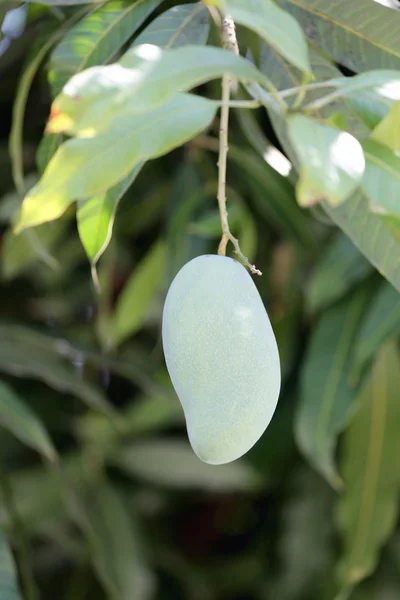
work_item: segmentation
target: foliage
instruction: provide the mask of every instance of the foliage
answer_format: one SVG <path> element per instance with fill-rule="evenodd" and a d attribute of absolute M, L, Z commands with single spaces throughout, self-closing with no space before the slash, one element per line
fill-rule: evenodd
<path fill-rule="evenodd" d="M 400 11 L 395 0 L 212 0 L 179 4 L 172 0 L 49 0 L 1 3 L 0 66 L 3 119 L 0 134 L 0 426 L 0 594 L 2 598 L 125 599 L 284 600 L 396 599 L 400 593 L 398 509 L 400 277 Z M 182 412 L 165 368 L 160 336 L 161 314 L 167 290 L 178 270 L 196 255 L 216 253 L 221 232 L 217 203 L 220 79 L 227 75 L 237 84 L 231 101 L 227 185 L 229 223 L 244 255 L 264 273 L 256 282 L 271 320 L 281 357 L 282 389 L 276 413 L 265 434 L 246 456 L 226 465 L 212 466 L 200 462 L 189 447 Z M 220 48 L 218 10 L 235 17 L 240 56 Z"/>

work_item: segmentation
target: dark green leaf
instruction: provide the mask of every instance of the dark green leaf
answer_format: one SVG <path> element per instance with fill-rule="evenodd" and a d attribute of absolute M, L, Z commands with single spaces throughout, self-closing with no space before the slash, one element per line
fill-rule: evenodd
<path fill-rule="evenodd" d="M 4 427 L 10 431 L 24 443 L 38 451 L 51 461 L 55 460 L 57 455 L 52 443 L 42 423 L 33 412 L 13 390 L 9 386 L 0 381 L 0 425 Z"/>
<path fill-rule="evenodd" d="M 368 297 L 368 290 L 360 289 L 352 298 L 341 303 L 323 314 L 313 333 L 306 356 L 301 378 L 301 400 L 296 419 L 296 437 L 302 451 L 317 470 L 335 487 L 339 487 L 341 483 L 336 471 L 334 453 L 337 437 L 347 422 L 355 403 L 354 391 L 350 385 L 350 355 L 356 334 Z"/>
<path fill-rule="evenodd" d="M 358 400 L 360 406 L 344 436 L 342 471 L 345 489 L 338 505 L 338 516 L 343 542 L 343 549 L 339 569 L 340 584 L 345 588 L 354 584 L 366 577 L 372 572 L 377 562 L 381 548 L 392 532 L 397 521 L 398 499 L 400 488 L 400 473 L 395 458 L 400 454 L 400 437 L 397 432 L 400 419 L 399 391 L 400 387 L 400 362 L 397 347 L 391 342 L 382 348 L 373 367 L 371 375 L 361 392 Z"/>
<path fill-rule="evenodd" d="M 366 277 L 372 270 L 371 265 L 352 243 L 347 236 L 340 234 L 330 246 L 326 250 L 317 265 L 307 286 L 306 291 L 307 302 L 310 312 L 318 311 L 333 303 Z"/>
<path fill-rule="evenodd" d="M 16 570 L 13 558 L 6 539 L 3 533 L 0 530 L 0 595 L 3 600 L 21 600 L 22 598 L 18 590 Z"/>

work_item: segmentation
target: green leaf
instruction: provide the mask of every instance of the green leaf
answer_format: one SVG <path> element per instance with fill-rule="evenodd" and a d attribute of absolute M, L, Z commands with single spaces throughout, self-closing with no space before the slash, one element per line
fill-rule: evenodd
<path fill-rule="evenodd" d="M 153 580 L 143 563 L 143 559 L 133 520 L 120 494 L 105 482 L 102 486 L 97 486 L 89 498 L 90 503 L 84 513 L 82 524 L 92 550 L 91 557 L 98 575 L 111 600 L 146 600 L 153 597 Z"/>
<path fill-rule="evenodd" d="M 263 484 L 262 479 L 257 472 L 243 461 L 237 461 L 216 467 L 200 462 L 187 443 L 171 439 L 161 439 L 157 439 L 134 443 L 120 450 L 112 459 L 113 463 L 128 473 L 133 475 L 153 484 L 179 489 L 196 488 L 217 492 L 248 491 L 261 488 Z"/>
<path fill-rule="evenodd" d="M 394 338 L 400 334 L 400 296 L 398 291 L 393 288 L 390 284 L 384 282 L 377 291 L 364 318 L 356 340 L 354 351 L 354 370 L 357 379 L 379 349 L 383 343 L 390 339 Z"/>
<path fill-rule="evenodd" d="M 352 243 L 347 236 L 340 234 L 327 248 L 317 265 L 308 283 L 306 290 L 306 298 L 308 307 L 311 312 L 319 311 L 332 304 L 364 279 L 373 270 L 371 265 Z"/>
<path fill-rule="evenodd" d="M 148 314 L 149 306 L 151 302 L 159 290 L 162 282 L 162 276 L 166 262 L 166 254 L 167 250 L 165 246 L 162 242 L 156 242 L 142 261 L 135 269 L 131 277 L 126 284 L 117 303 L 112 320 L 110 336 L 114 345 L 118 345 L 128 337 L 131 336 L 139 330 Z"/>
<path fill-rule="evenodd" d="M 110 409 L 105 397 L 99 389 L 81 377 L 79 373 L 53 350 L 42 347 L 39 351 L 35 340 L 25 333 L 24 329 L 0 325 L 0 371 L 20 377 L 39 379 L 55 389 L 65 393 L 69 393 L 79 398 L 92 407 L 108 413 Z"/>
<path fill-rule="evenodd" d="M 296 21 L 271 0 L 222 0 L 221 3 L 225 8 L 225 13 L 231 15 L 234 21 L 251 29 L 263 38 L 270 44 L 284 57 L 291 63 L 303 71 L 309 73 L 311 69 L 309 61 L 307 45 L 301 29 Z"/>
<path fill-rule="evenodd" d="M 324 313 L 313 332 L 301 376 L 301 399 L 297 414 L 295 428 L 298 445 L 310 462 L 329 482 L 333 487 L 338 488 L 341 483 L 335 467 L 334 454 L 336 439 L 346 424 L 354 405 L 354 391 L 349 384 L 350 364 L 350 355 L 356 334 L 368 296 L 368 290 L 362 289 L 348 299 Z"/>
<path fill-rule="evenodd" d="M 163 13 L 154 19 L 139 35 L 134 42 L 134 46 L 142 44 L 154 44 L 163 48 L 169 48 L 195 44 L 198 45 L 204 45 L 207 41 L 209 33 L 209 10 L 202 4 L 198 2 L 193 4 L 185 4 L 173 7 Z"/>
<path fill-rule="evenodd" d="M 20 600 L 23 598 L 18 591 L 16 570 L 13 558 L 6 539 L 3 533 L 0 530 L 0 597 L 4 600 Z"/>
<path fill-rule="evenodd" d="M 36 156 L 37 167 L 40 175 L 42 175 L 51 159 L 54 155 L 58 148 L 62 142 L 62 134 L 53 134 L 44 136 L 39 144 Z"/>
<path fill-rule="evenodd" d="M 332 58 L 335 62 L 345 66 L 352 71 L 359 72 L 371 69 L 400 68 L 400 39 L 397 34 L 398 22 L 394 13 L 377 3 L 369 0 L 337 0 L 333 2 L 325 2 L 321 0 L 279 0 L 280 5 L 291 13 L 299 22 L 310 41 Z"/>
<path fill-rule="evenodd" d="M 142 168 L 142 164 L 138 164 L 126 178 L 107 192 L 107 193 L 79 203 L 77 213 L 77 220 L 79 235 L 88 257 L 92 264 L 95 265 L 107 247 L 111 239 L 114 221 L 117 208 L 120 200 L 137 176 Z"/>
<path fill-rule="evenodd" d="M 113 119 L 121 113 L 132 114 L 147 113 L 153 109 L 169 101 L 180 92 L 185 92 L 210 80 L 228 73 L 237 77 L 238 79 L 265 82 L 265 78 L 252 63 L 233 53 L 214 47 L 187 46 L 165 50 L 153 45 L 141 45 L 128 51 L 119 62 L 106 66 L 88 69 L 72 78 L 54 101 L 50 118 L 46 131 L 50 133 L 64 132 L 85 137 L 93 135 L 105 129 Z"/>
<path fill-rule="evenodd" d="M 356 583 L 370 574 L 374 569 L 382 546 L 389 537 L 395 526 L 397 520 L 398 500 L 400 489 L 400 475 L 397 462 L 394 458 L 400 455 L 400 437 L 397 432 L 400 419 L 399 391 L 400 387 L 400 361 L 395 343 L 389 343 L 382 348 L 373 367 L 371 376 L 363 388 L 358 399 L 360 406 L 344 436 L 343 449 L 342 472 L 345 488 L 338 505 L 338 519 L 343 541 L 343 547 L 339 570 L 340 583 L 345 588 Z"/>
<path fill-rule="evenodd" d="M 110 61 L 125 43 L 140 27 L 156 7 L 160 4 L 161 0 L 138 0 L 134 2 L 122 0 L 113 0 L 110 2 L 106 2 L 83 19 L 65 35 L 62 41 L 52 53 L 48 77 L 52 88 L 53 96 L 57 95 L 69 79 L 75 74 L 91 66 L 103 64 Z"/>
<path fill-rule="evenodd" d="M 393 104 L 388 114 L 377 126 L 374 130 L 371 137 L 373 140 L 387 147 L 396 153 L 400 153 L 400 102 L 398 101 Z"/>
<path fill-rule="evenodd" d="M 365 161 L 362 148 L 358 140 L 348 133 L 329 126 L 317 123 L 314 119 L 298 114 L 288 118 L 288 135 L 299 160 L 300 166 L 299 181 L 296 187 L 296 195 L 298 203 L 302 206 L 310 206 L 323 200 L 333 206 L 337 206 L 343 202 L 354 192 L 360 181 L 365 167 Z"/>
<path fill-rule="evenodd" d="M 54 447 L 43 425 L 31 409 L 18 396 L 7 384 L 0 382 L 0 422 L 1 426 L 12 432 L 20 440 L 43 455 L 51 461 L 55 461 L 57 457 Z"/>
<path fill-rule="evenodd" d="M 374 213 L 394 215 L 400 218 L 400 204 L 398 200 L 400 192 L 400 158 L 387 148 L 371 140 L 366 140 L 363 144 L 364 153 L 366 161 L 366 169 L 361 183 L 361 187 L 368 198 L 370 203 L 370 208 Z"/>
<path fill-rule="evenodd" d="M 216 103 L 190 94 L 181 94 L 159 108 L 147 114 L 145 119 L 141 116 L 121 115 L 114 120 L 110 129 L 93 138 L 69 140 L 60 147 L 50 162 L 41 180 L 24 199 L 20 219 L 16 226 L 18 232 L 24 229 L 59 217 L 74 200 L 88 198 L 104 192 L 126 177 L 137 164 L 144 160 L 160 156 L 187 141 L 207 127 L 214 117 L 217 108 Z"/>

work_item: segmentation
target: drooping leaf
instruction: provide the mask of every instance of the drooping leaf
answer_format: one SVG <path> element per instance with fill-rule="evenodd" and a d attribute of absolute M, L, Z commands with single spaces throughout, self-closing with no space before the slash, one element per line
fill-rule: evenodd
<path fill-rule="evenodd" d="M 372 134 L 371 138 L 377 142 L 387 147 L 397 154 L 400 153 L 400 102 L 398 101 L 394 103 L 386 117 L 377 125 Z M 400 79 L 400 72 L 399 74 L 399 81 Z M 399 88 L 400 86 L 400 80 L 399 82 Z"/>
<path fill-rule="evenodd" d="M 169 101 L 179 92 L 185 92 L 205 82 L 228 73 L 242 79 L 253 81 L 264 82 L 265 78 L 252 63 L 231 52 L 209 46 L 201 47 L 194 45 L 163 50 L 157 46 L 146 45 L 136 46 L 124 54 L 119 62 L 106 66 L 88 69 L 72 78 L 53 102 L 52 109 L 46 131 L 50 133 L 64 132 L 81 136 L 93 135 L 105 129 L 113 119 L 121 113 L 136 115 L 142 113 L 146 113 Z"/>
<path fill-rule="evenodd" d="M 41 380 L 55 389 L 65 393 L 69 393 L 81 399 L 95 409 L 108 412 L 110 409 L 106 399 L 100 389 L 89 382 L 84 380 L 74 368 L 53 351 L 43 347 L 39 352 L 36 344 L 24 335 L 21 336 L 18 329 L 0 325 L 0 371 L 21 377 L 27 377 Z"/>
<path fill-rule="evenodd" d="M 366 140 L 363 144 L 364 153 L 366 161 L 366 168 L 360 186 L 369 200 L 371 210 L 378 214 L 386 214 L 400 217 L 400 204 L 399 200 L 400 188 L 400 158 L 393 153 L 390 149 L 372 140 Z"/>
<path fill-rule="evenodd" d="M 10 431 L 24 443 L 38 451 L 51 461 L 55 460 L 57 455 L 53 445 L 42 423 L 29 407 L 6 383 L 0 381 L 0 425 Z"/>
<path fill-rule="evenodd" d="M 346 235 L 340 234 L 334 241 L 325 251 L 319 262 L 318 262 L 306 288 L 306 297 L 309 310 L 315 312 L 320 310 L 332 304 L 352 288 L 361 282 L 372 270 L 372 266 L 353 244 Z"/>
<path fill-rule="evenodd" d="M 99 577 L 108 593 L 111 600 L 130 600 L 134 598 L 138 600 L 147 600 L 153 597 L 153 580 L 149 571 L 145 566 L 134 522 L 120 494 L 105 482 L 102 486 L 98 486 L 90 496 L 88 505 L 83 516 L 82 524 L 92 550 L 91 557 Z"/>
<path fill-rule="evenodd" d="M 19 592 L 17 584 L 17 580 L 16 569 L 13 558 L 6 539 L 3 533 L 0 530 L 0 597 L 5 600 L 22 600 L 22 597 Z"/>
<path fill-rule="evenodd" d="M 345 425 L 354 407 L 355 395 L 350 383 L 350 355 L 354 340 L 368 297 L 368 290 L 362 289 L 353 294 L 350 300 L 346 300 L 329 310 L 324 312 L 313 333 L 306 356 L 301 378 L 301 399 L 295 423 L 296 436 L 300 448 L 312 465 L 335 487 L 339 487 L 341 483 L 336 470 L 334 454 L 337 437 Z"/>
<path fill-rule="evenodd" d="M 253 30 L 270 44 L 283 56 L 291 63 L 306 73 L 311 71 L 308 55 L 307 45 L 300 27 L 294 19 L 271 0 L 221 0 L 221 4 L 225 9 L 225 13 L 231 15 L 234 21 Z"/>
<path fill-rule="evenodd" d="M 384 282 L 377 291 L 364 318 L 356 339 L 354 350 L 354 373 L 357 380 L 364 369 L 378 351 L 382 344 L 388 340 L 400 335 L 400 293 L 389 284 Z"/>
<path fill-rule="evenodd" d="M 139 163 L 124 180 L 115 186 L 105 194 L 78 203 L 77 220 L 79 235 L 88 257 L 92 264 L 95 265 L 105 250 L 111 238 L 116 211 L 120 200 L 139 173 L 143 165 Z"/>
<path fill-rule="evenodd" d="M 65 35 L 62 41 L 52 53 L 48 77 L 52 88 L 53 96 L 57 95 L 68 80 L 75 74 L 89 67 L 106 63 L 110 61 L 130 37 L 134 34 L 153 11 L 159 5 L 161 0 L 138 0 L 134 2 L 123 0 L 113 0 L 109 2 L 104 2 L 81 21 Z"/>
<path fill-rule="evenodd" d="M 156 242 L 142 261 L 135 269 L 131 277 L 125 286 L 118 301 L 112 321 L 110 334 L 114 345 L 118 345 L 128 337 L 134 334 L 142 325 L 148 313 L 150 303 L 160 288 L 162 281 L 162 276 L 166 260 L 166 246 L 161 242 Z"/>
<path fill-rule="evenodd" d="M 113 457 L 112 461 L 126 472 L 152 483 L 178 489 L 195 488 L 209 490 L 216 492 L 225 492 L 253 490 L 262 487 L 262 479 L 256 471 L 244 462 L 240 461 L 214 467 L 199 461 L 187 443 L 171 439 L 155 439 L 141 442 L 136 442 L 122 449 Z"/>
<path fill-rule="evenodd" d="M 343 548 L 338 572 L 341 585 L 345 588 L 355 584 L 372 572 L 377 562 L 381 548 L 390 535 L 396 525 L 400 487 L 400 475 L 397 462 L 394 458 L 400 454 L 400 437 L 398 433 L 398 424 L 400 420 L 400 406 L 398 394 L 400 387 L 400 360 L 395 343 L 389 343 L 381 349 L 372 369 L 371 376 L 365 383 L 359 398 L 359 409 L 354 416 L 344 437 L 342 466 L 341 470 L 346 487 L 338 503 L 338 520 L 343 542 Z"/>
<path fill-rule="evenodd" d="M 288 118 L 288 135 L 299 160 L 299 181 L 296 187 L 296 195 L 299 205 L 307 207 L 324 200 L 332 206 L 337 206 L 344 202 L 356 189 L 364 172 L 365 162 L 362 148 L 358 140 L 348 133 L 326 125 L 320 124 L 308 117 L 298 114 Z"/>
<path fill-rule="evenodd" d="M 215 103 L 200 97 L 187 94 L 175 96 L 169 103 L 147 114 L 145 119 L 141 116 L 121 115 L 114 120 L 110 128 L 94 138 L 69 140 L 60 147 L 49 164 L 40 182 L 27 195 L 23 203 L 20 219 L 16 226 L 17 232 L 27 228 L 59 217 L 74 200 L 88 198 L 107 191 L 130 173 L 135 166 L 142 161 L 160 156 L 185 142 L 208 126 L 215 114 L 217 107 Z"/>
<path fill-rule="evenodd" d="M 142 44 L 153 44 L 163 48 L 169 48 L 195 44 L 202 45 L 206 43 L 209 33 L 209 12 L 203 4 L 198 2 L 193 4 L 184 4 L 172 7 L 154 19 L 138 36 L 134 42 L 135 46 Z"/>
<path fill-rule="evenodd" d="M 371 69 L 400 68 L 400 40 L 397 34 L 398 22 L 392 11 L 375 2 L 368 0 L 354 0 L 350 3 L 346 0 L 337 0 L 333 2 L 325 2 L 321 0 L 279 0 L 280 5 L 291 13 L 299 22 L 310 41 L 330 56 L 336 62 L 345 66 L 352 71 L 359 72 Z"/>

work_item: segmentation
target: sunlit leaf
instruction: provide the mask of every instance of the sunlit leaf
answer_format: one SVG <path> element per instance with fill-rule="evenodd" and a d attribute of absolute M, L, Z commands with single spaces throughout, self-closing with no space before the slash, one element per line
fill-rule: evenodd
<path fill-rule="evenodd" d="M 390 535 L 396 525 L 398 506 L 398 497 L 400 490 L 400 475 L 397 462 L 394 458 L 400 454 L 400 437 L 397 432 L 400 419 L 399 391 L 400 387 L 400 360 L 395 343 L 389 343 L 382 348 L 374 364 L 370 378 L 366 381 L 359 398 L 359 409 L 354 416 L 344 437 L 342 466 L 341 470 L 345 487 L 338 506 L 338 517 L 343 543 L 343 548 L 339 568 L 340 583 L 345 588 L 356 583 L 370 574 L 376 565 L 382 546 Z"/>
<path fill-rule="evenodd" d="M 371 210 L 379 214 L 390 214 L 400 218 L 400 158 L 387 148 L 371 140 L 366 140 L 363 144 L 364 153 L 366 161 L 366 166 L 364 175 L 361 182 L 361 186 L 370 203 Z"/>
<path fill-rule="evenodd" d="M 346 132 L 341 131 L 327 125 L 322 125 L 310 118 L 299 114 L 288 118 L 288 132 L 289 138 L 297 154 L 300 165 L 300 178 L 296 188 L 296 195 L 298 203 L 302 206 L 310 206 L 323 200 L 333 206 L 339 205 L 353 193 L 358 185 L 364 172 L 365 162 L 362 148 L 358 140 Z"/>
<path fill-rule="evenodd" d="M 242 461 L 237 461 L 216 467 L 208 465 L 199 461 L 187 443 L 171 439 L 155 439 L 141 442 L 133 443 L 118 452 L 113 458 L 113 462 L 127 472 L 148 482 L 173 488 L 196 488 L 208 490 L 215 492 L 227 492 L 252 490 L 262 487 L 262 479 L 254 469 Z"/>
<path fill-rule="evenodd" d="M 40 182 L 29 193 L 23 202 L 21 215 L 16 227 L 18 232 L 24 229 L 59 217 L 74 200 L 88 198 L 107 191 L 130 173 L 139 162 L 162 155 L 185 142 L 204 129 L 213 119 L 217 107 L 215 103 L 200 97 L 182 94 L 175 97 L 168 103 L 146 115 L 145 119 L 141 116 L 121 115 L 114 120 L 110 129 L 93 138 L 69 140 L 60 147 L 49 164 Z"/>
<path fill-rule="evenodd" d="M 162 281 L 162 276 L 166 260 L 166 246 L 161 242 L 157 242 L 151 249 L 139 265 L 135 268 L 131 277 L 126 284 L 119 299 L 113 316 L 111 330 L 110 334 L 115 345 L 119 344 L 129 336 L 133 335 L 142 325 L 148 312 L 150 304 L 155 295 L 159 291 Z"/>
<path fill-rule="evenodd" d="M 381 144 L 387 147 L 396 153 L 400 153 L 400 101 L 394 103 L 388 115 L 377 125 L 372 134 L 372 139 Z M 400 80 L 400 73 L 399 78 Z"/>
<path fill-rule="evenodd" d="M 0 530 L 0 595 L 3 600 L 21 600 L 22 598 L 18 590 L 16 568 L 14 562 L 13 557 L 4 534 Z"/>
<path fill-rule="evenodd" d="M 50 439 L 42 423 L 25 402 L 4 382 L 0 382 L 0 425 L 10 431 L 24 443 L 38 451 L 51 461 L 56 460 L 56 452 Z"/>
<path fill-rule="evenodd" d="M 335 487 L 339 487 L 341 483 L 336 470 L 334 455 L 337 436 L 346 424 L 354 406 L 355 398 L 354 391 L 350 384 L 350 355 L 354 340 L 368 297 L 369 290 L 361 289 L 353 295 L 351 299 L 342 302 L 322 315 L 312 335 L 301 376 L 301 399 L 296 419 L 296 436 L 300 448 L 314 467 Z"/>

